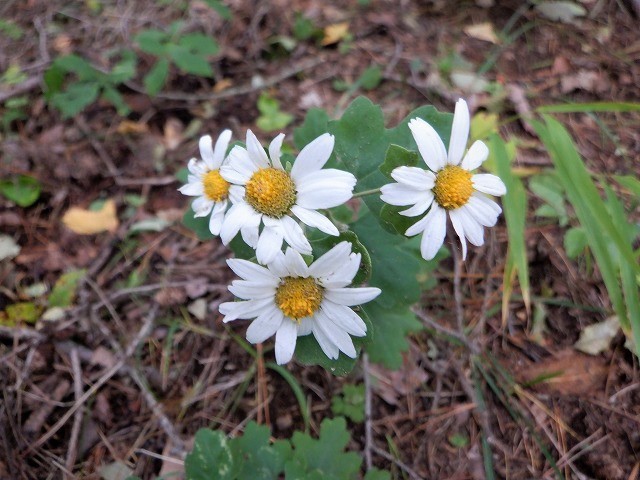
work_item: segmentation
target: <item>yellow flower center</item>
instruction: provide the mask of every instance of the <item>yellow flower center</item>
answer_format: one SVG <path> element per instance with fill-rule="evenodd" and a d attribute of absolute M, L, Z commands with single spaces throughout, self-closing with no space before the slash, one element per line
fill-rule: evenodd
<path fill-rule="evenodd" d="M 285 277 L 276 290 L 275 299 L 276 304 L 285 315 L 299 323 L 301 319 L 313 315 L 318 309 L 323 298 L 322 287 L 318 285 L 313 277 L 304 278 L 292 277 Z"/>
<path fill-rule="evenodd" d="M 467 203 L 473 191 L 473 187 L 471 177 L 471 173 L 459 166 L 448 165 L 441 169 L 437 174 L 433 191 L 437 203 L 443 208 L 450 210 L 459 208 Z"/>
<path fill-rule="evenodd" d="M 204 191 L 205 196 L 210 200 L 216 202 L 226 199 L 228 195 L 230 185 L 227 181 L 223 179 L 218 170 L 212 170 L 205 174 L 203 179 Z"/>
<path fill-rule="evenodd" d="M 285 171 L 273 168 L 265 168 L 255 172 L 246 185 L 246 190 L 245 199 L 256 211 L 274 218 L 280 218 L 289 212 L 290 208 L 294 205 L 296 198 L 296 191 L 294 182 L 291 178 Z"/>

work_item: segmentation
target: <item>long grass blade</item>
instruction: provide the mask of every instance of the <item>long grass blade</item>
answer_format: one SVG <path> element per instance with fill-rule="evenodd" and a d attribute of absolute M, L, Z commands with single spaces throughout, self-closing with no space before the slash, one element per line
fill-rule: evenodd
<path fill-rule="evenodd" d="M 527 199 L 524 187 L 520 179 L 513 175 L 509 158 L 505 143 L 498 135 L 494 134 L 489 139 L 492 153 L 495 159 L 497 172 L 507 187 L 507 193 L 503 198 L 503 208 L 507 225 L 509 246 L 507 265 L 504 276 L 505 294 L 503 298 L 503 322 L 505 322 L 510 293 L 512 289 L 513 269 L 517 272 L 523 299 L 527 313 L 530 314 L 531 310 L 530 284 L 525 239 L 525 229 L 527 205 Z"/>
<path fill-rule="evenodd" d="M 535 110 L 539 113 L 575 113 L 598 112 L 627 112 L 640 111 L 640 103 L 624 102 L 593 102 L 589 103 L 573 103 L 546 105 L 539 107 Z"/>

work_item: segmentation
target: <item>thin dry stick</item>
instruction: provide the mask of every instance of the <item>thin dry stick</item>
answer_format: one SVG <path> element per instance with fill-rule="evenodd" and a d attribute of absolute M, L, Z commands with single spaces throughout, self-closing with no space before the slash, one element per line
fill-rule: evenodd
<path fill-rule="evenodd" d="M 65 466 L 67 471 L 72 472 L 77 458 L 78 443 L 83 417 L 83 409 L 79 409 L 75 412 L 74 421 L 72 427 L 70 439 Z M 74 392 L 76 403 L 82 396 L 82 374 L 79 356 L 77 348 L 73 348 L 70 355 L 74 384 Z M 68 476 L 68 473 L 65 477 L 72 480 L 75 479 L 75 475 Z"/>
<path fill-rule="evenodd" d="M 122 358 L 110 369 L 101 376 L 96 383 L 89 388 L 74 404 L 51 428 L 49 431 L 28 447 L 34 449 L 39 447 L 45 443 L 62 428 L 73 414 L 92 396 L 124 366 L 129 357 L 131 357 L 135 351 L 145 338 L 150 334 L 159 308 L 158 304 L 154 303 L 141 328 L 136 336 L 126 349 Z"/>
<path fill-rule="evenodd" d="M 368 354 L 364 352 L 363 357 L 364 380 L 365 390 L 365 446 L 364 453 L 367 471 L 371 470 L 372 466 L 372 452 L 371 452 L 373 444 L 372 421 L 372 402 L 371 383 L 369 373 L 369 363 Z"/>
<path fill-rule="evenodd" d="M 253 80 L 246 84 L 216 92 L 196 95 L 179 92 L 162 92 L 155 95 L 155 98 L 190 102 L 195 101 L 218 100 L 234 96 L 247 94 L 268 88 L 277 84 L 284 80 L 321 64 L 326 60 L 322 58 L 315 58 L 308 61 L 301 62 L 288 69 L 284 70 L 280 73 L 260 81 Z M 126 82 L 126 85 L 133 90 L 141 93 L 145 93 L 145 89 L 141 86 L 131 82 Z"/>
<path fill-rule="evenodd" d="M 451 249 L 454 262 L 454 296 L 456 307 L 456 313 L 457 325 L 459 333 L 464 335 L 464 316 L 462 303 L 461 282 L 461 276 L 462 262 L 460 257 L 460 253 L 455 246 L 456 240 L 455 235 L 449 231 L 448 237 L 452 247 Z"/>
<path fill-rule="evenodd" d="M 173 424 L 165 414 L 159 402 L 154 398 L 153 394 L 148 387 L 141 373 L 135 368 L 125 365 L 123 369 L 134 381 L 138 386 L 149 407 L 157 418 L 162 428 L 172 442 L 171 454 L 183 455 L 186 450 L 185 443 L 177 432 Z"/>
<path fill-rule="evenodd" d="M 384 450 L 374 445 L 372 448 L 375 453 L 392 462 L 398 466 L 398 467 L 404 471 L 414 480 L 423 480 L 423 478 L 407 465 Z"/>

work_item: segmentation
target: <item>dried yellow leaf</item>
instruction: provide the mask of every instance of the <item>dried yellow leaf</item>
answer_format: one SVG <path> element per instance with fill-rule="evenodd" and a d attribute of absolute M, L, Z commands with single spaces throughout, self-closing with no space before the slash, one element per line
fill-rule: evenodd
<path fill-rule="evenodd" d="M 496 44 L 500 42 L 495 32 L 493 26 L 490 22 L 486 22 L 467 26 L 463 29 L 466 34 L 474 38 Z"/>
<path fill-rule="evenodd" d="M 344 38 L 349 32 L 349 22 L 343 22 L 329 25 L 324 28 L 324 37 L 321 43 L 324 46 L 334 44 L 338 42 Z"/>
<path fill-rule="evenodd" d="M 95 211 L 86 210 L 78 207 L 71 207 L 62 218 L 62 222 L 70 229 L 77 234 L 88 235 L 94 234 L 105 231 L 115 231 L 119 225 L 119 222 L 116 215 L 116 208 L 115 203 L 111 198 L 104 203 L 102 209 Z"/>

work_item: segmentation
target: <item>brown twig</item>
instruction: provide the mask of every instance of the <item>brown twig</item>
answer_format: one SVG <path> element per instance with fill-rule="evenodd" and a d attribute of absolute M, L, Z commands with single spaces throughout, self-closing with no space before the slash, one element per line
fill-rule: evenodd
<path fill-rule="evenodd" d="M 158 304 L 154 303 L 137 335 L 127 347 L 123 355 L 116 364 L 101 376 L 74 404 L 47 432 L 28 447 L 31 449 L 37 448 L 45 443 L 62 428 L 73 414 L 93 395 L 122 368 L 145 338 L 150 334 L 158 311 Z"/>
<path fill-rule="evenodd" d="M 413 480 L 423 480 L 423 478 L 419 475 L 411 468 L 406 464 L 393 456 L 384 450 L 374 445 L 373 444 L 372 449 L 375 453 L 388 460 L 392 462 L 396 465 L 402 470 L 406 472 Z"/>
<path fill-rule="evenodd" d="M 83 409 L 79 409 L 75 412 L 74 421 L 72 427 L 65 466 L 68 471 L 72 473 L 77 457 L 78 443 L 83 417 Z M 74 394 L 76 402 L 82 397 L 82 374 L 78 350 L 73 348 L 70 355 L 74 384 Z M 74 475 L 69 476 L 65 474 L 65 478 L 74 479 Z"/>

